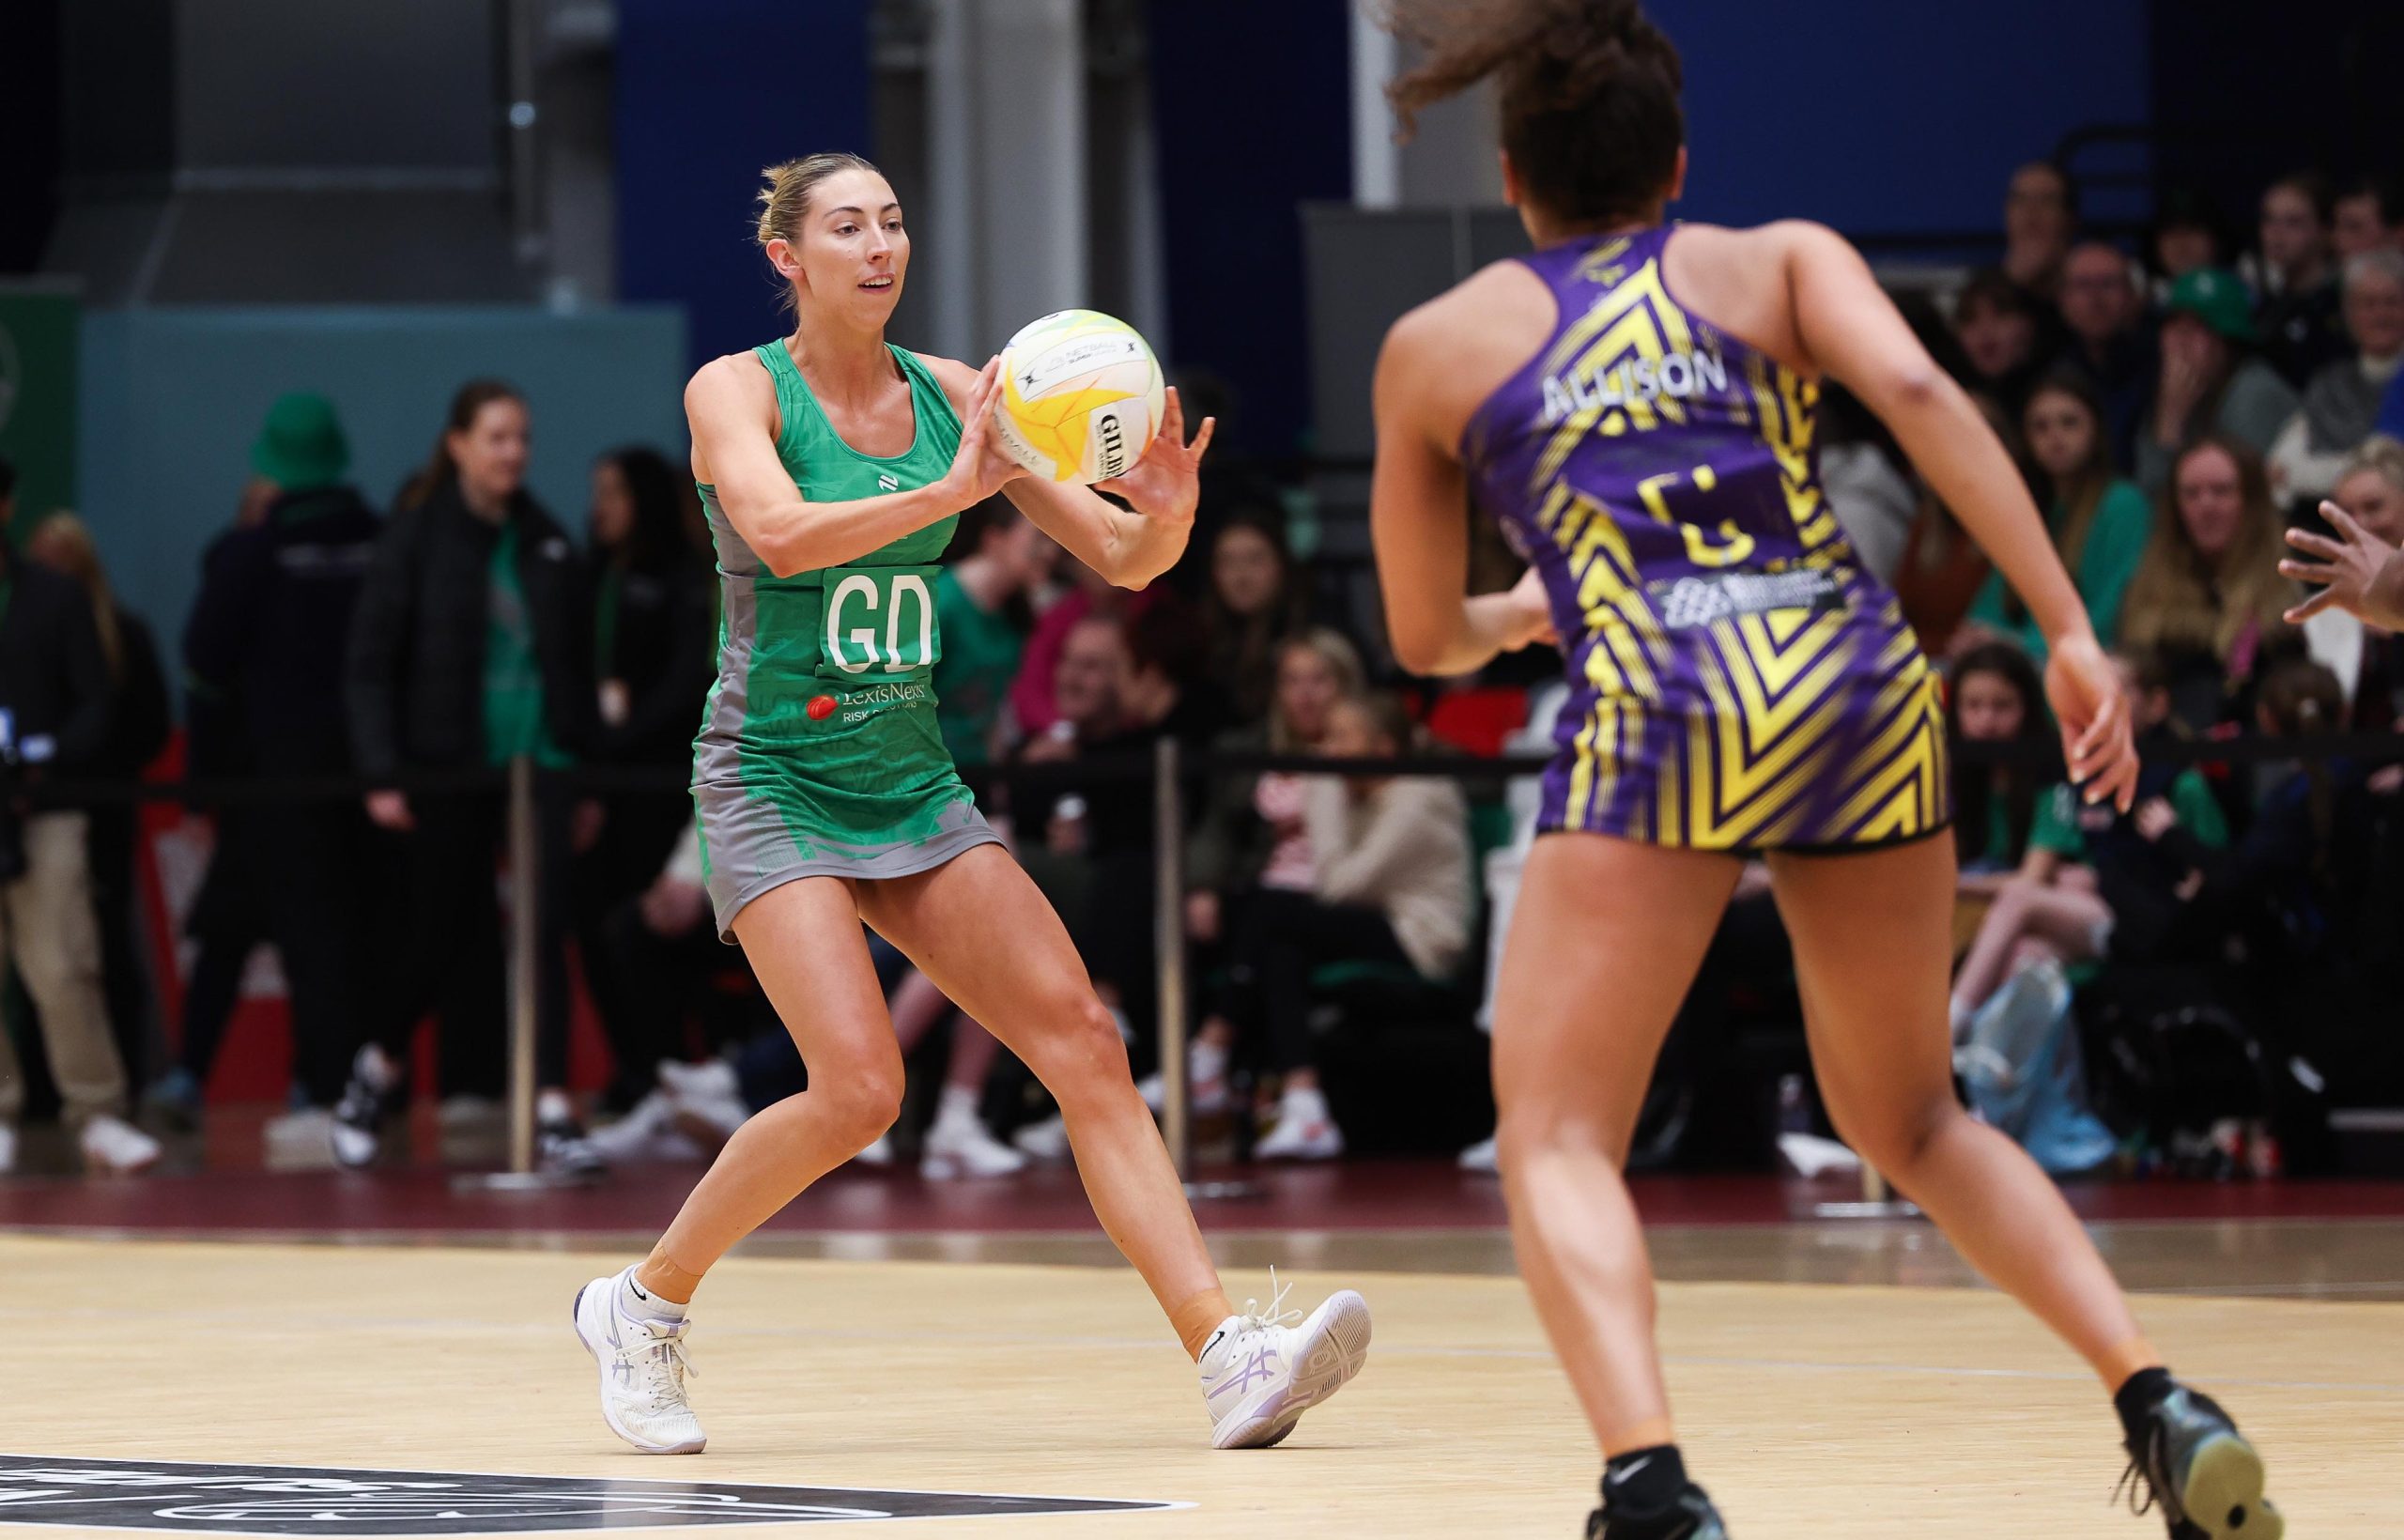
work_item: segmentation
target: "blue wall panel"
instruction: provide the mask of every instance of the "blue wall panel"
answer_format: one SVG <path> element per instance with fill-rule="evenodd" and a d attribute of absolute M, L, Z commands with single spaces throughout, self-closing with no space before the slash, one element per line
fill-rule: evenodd
<path fill-rule="evenodd" d="M 1309 410 L 1300 204 L 1351 196 L 1348 0 L 1155 0 L 1149 10 L 1159 167 L 1173 362 L 1222 375 L 1241 395 L 1231 441 L 1259 454 L 1290 450 Z"/>
<path fill-rule="evenodd" d="M 675 302 L 688 316 L 690 362 L 747 347 L 778 333 L 783 325 L 772 277 L 751 239 L 762 165 L 827 149 L 871 154 L 868 0 L 619 0 L 615 89 L 620 293 L 624 300 Z"/>
<path fill-rule="evenodd" d="M 1691 166 L 1689 196 L 1677 211 L 1690 219 L 1744 223 L 1800 215 L 1856 231 L 1997 230 L 2005 184 L 2015 165 L 2048 154 L 2066 131 L 2093 122 L 2142 122 L 2150 116 L 2148 0 L 2016 0 L 2009 5 L 1922 0 L 1839 0 L 1812 7 L 1742 0 L 1653 0 L 1647 8 L 1684 51 Z"/>

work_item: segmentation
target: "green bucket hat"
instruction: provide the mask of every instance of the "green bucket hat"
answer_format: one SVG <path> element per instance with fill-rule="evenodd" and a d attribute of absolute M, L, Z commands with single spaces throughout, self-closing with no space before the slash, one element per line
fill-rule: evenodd
<path fill-rule="evenodd" d="M 331 400 L 317 393 L 295 392 L 280 396 L 271 406 L 251 452 L 251 465 L 259 474 L 289 492 L 310 490 L 341 484 L 348 466 L 348 445 Z"/>
<path fill-rule="evenodd" d="M 2165 305 L 2166 314 L 2191 314 L 2221 337 L 2235 342 L 2252 342 L 2256 337 L 2250 293 L 2239 276 L 2228 270 L 2207 268 L 2190 271 L 2175 281 Z"/>

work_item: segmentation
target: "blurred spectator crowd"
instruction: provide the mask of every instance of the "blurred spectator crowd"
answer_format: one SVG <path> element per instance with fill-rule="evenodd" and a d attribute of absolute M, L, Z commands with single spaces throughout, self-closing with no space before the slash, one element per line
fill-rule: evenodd
<path fill-rule="evenodd" d="M 88 1167 L 138 1170 L 197 1117 L 256 949 L 279 958 L 291 1019 L 290 1109 L 267 1127 L 270 1146 L 371 1164 L 421 1089 L 454 1121 L 492 1116 L 504 1087 L 506 898 L 534 887 L 539 1150 L 555 1173 L 701 1157 L 808 1074 L 709 911 L 683 777 L 716 658 L 710 542 L 684 464 L 641 446 L 602 456 L 576 534 L 524 487 L 533 403 L 490 379 L 458 392 L 426 463 L 380 512 L 351 485 L 344 428 L 322 395 L 279 399 L 249 449 L 250 490 L 212 546 L 173 652 L 114 598 L 91 536 L 72 515 L 20 516 L 0 465 L 0 954 L 17 980 L 0 1046 L 0 1173 L 29 1106 L 54 1101 Z M 2404 641 L 2333 613 L 2289 627 L 2279 531 L 2332 500 L 2391 543 L 2404 538 L 2404 214 L 2381 187 L 2289 177 L 2266 190 L 2247 251 L 2196 200 L 2170 197 L 2141 251 L 2081 234 L 2069 178 L 2042 162 L 2012 177 L 2002 259 L 1943 296 L 1903 296 L 1907 317 L 2013 451 L 2137 707 L 2147 778 L 2132 813 L 2088 807 L 2063 786 L 2041 682 L 2044 639 L 1875 421 L 1833 385 L 1821 399 L 1825 486 L 1862 561 L 1891 582 L 1949 681 L 1962 870 L 1953 1023 L 1964 1095 L 2060 1172 L 2157 1166 L 2224 1173 L 2329 1164 L 2329 1106 L 2404 1104 L 2396 1014 L 2404 927 L 2404 768 L 2315 749 L 2309 740 L 2404 721 Z M 1202 1136 L 1260 1160 L 1440 1148 L 1491 1169 L 1484 990 L 1534 819 L 1524 777 L 1298 771 L 1294 760 L 1549 752 L 1558 663 L 1547 654 L 1432 686 L 1395 677 L 1355 568 L 1297 556 L 1318 528 L 1307 494 L 1228 455 L 1210 466 L 1189 559 L 1144 592 L 1104 586 L 1000 500 L 965 513 L 938 583 L 940 725 L 990 816 L 1062 913 L 1159 1099 L 1154 745 L 1165 737 L 1215 769 L 1188 786 L 1180 925 L 1192 962 L 1190 1086 Z M 1749 1165 L 1821 1131 L 1810 1097 L 1791 968 L 1764 873 L 1749 869 L 1666 1050 L 1632 1160 L 1639 1165 Z M 901 957 L 876 944 L 895 1028 L 927 1088 L 866 1163 L 913 1158 L 929 1177 L 1003 1176 L 1068 1151 L 1040 1087 Z M 107 787 L 171 772 L 170 667 L 181 675 L 189 808 L 212 836 L 171 981 L 146 960 L 135 805 Z M 532 761 L 536 778 L 533 870 L 513 870 L 503 765 Z M 586 1001 L 609 1052 L 607 1077 L 572 1075 L 573 1023 Z M 2214 743 L 2293 742 L 2217 761 Z"/>

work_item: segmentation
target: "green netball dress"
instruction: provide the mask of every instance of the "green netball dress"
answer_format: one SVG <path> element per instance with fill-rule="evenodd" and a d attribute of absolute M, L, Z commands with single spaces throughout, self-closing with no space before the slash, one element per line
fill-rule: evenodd
<path fill-rule="evenodd" d="M 722 939 L 731 940 L 733 916 L 768 888 L 806 876 L 890 878 L 930 870 L 981 843 L 995 842 L 942 743 L 931 677 L 941 650 L 934 594 L 935 565 L 958 522 L 949 516 L 840 567 L 775 578 L 727 520 L 712 486 L 701 485 L 722 586 L 719 669 L 696 744 L 694 791 L 706 880 Z M 904 349 L 891 350 L 911 389 L 916 439 L 903 454 L 883 458 L 855 452 L 834 432 L 781 341 L 753 350 L 775 382 L 781 424 L 778 454 L 806 501 L 834 503 L 928 485 L 947 473 L 961 437 L 958 415 L 924 363 Z"/>

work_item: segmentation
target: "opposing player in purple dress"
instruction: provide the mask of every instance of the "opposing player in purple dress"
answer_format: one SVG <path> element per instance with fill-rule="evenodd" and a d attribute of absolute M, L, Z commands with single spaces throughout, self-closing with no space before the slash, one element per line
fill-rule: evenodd
<path fill-rule="evenodd" d="M 1507 190 L 1538 250 L 1487 269 L 1395 324 L 1376 373 L 1375 541 L 1395 652 L 1417 672 L 1456 675 L 1542 637 L 1560 640 L 1572 690 L 1502 965 L 1494 1018 L 1500 1157 L 1522 1273 L 1609 1461 L 1590 1535 L 1613 1540 L 1721 1540 L 1725 1527 L 1679 1455 L 1652 1334 L 1654 1294 L 1642 1238 L 1620 1172 L 1653 1060 L 1748 856 L 1765 856 L 1793 944 L 1811 1048 L 1829 1111 L 1848 1142 L 1934 1217 L 1969 1259 L 2076 1348 L 2115 1394 L 2139 1488 L 2162 1504 L 2176 1540 L 2277 1540 L 2258 1457 L 2218 1407 L 2169 1377 L 2062 1196 L 2017 1147 L 1963 1112 L 1950 1086 L 1947 993 L 1955 876 L 1937 681 L 1889 593 L 1855 557 L 1821 492 L 1812 437 L 1820 379 L 1840 379 L 1877 413 L 2022 595 L 2049 640 L 2047 691 L 2087 799 L 2129 805 L 2137 771 L 2125 702 L 2019 475 L 1968 399 L 1931 362 L 1853 249 L 1825 228 L 1787 222 L 1748 231 L 1663 224 L 1686 176 L 1678 54 L 1631 0 L 1387 0 L 1392 23 L 1425 57 L 1393 90 L 1403 116 L 1498 74 Z M 1473 500 L 1532 563 L 1509 593 L 1465 599 L 1466 505 Z"/>

